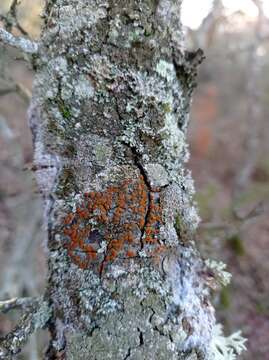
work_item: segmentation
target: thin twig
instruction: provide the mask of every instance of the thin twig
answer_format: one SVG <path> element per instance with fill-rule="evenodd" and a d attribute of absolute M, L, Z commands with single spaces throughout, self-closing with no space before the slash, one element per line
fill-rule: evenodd
<path fill-rule="evenodd" d="M 27 104 L 29 103 L 31 98 L 31 94 L 30 90 L 20 83 L 18 83 L 14 82 L 15 83 L 9 84 L 11 85 L 2 89 L 0 87 L 0 96 L 4 96 L 11 93 L 17 93 Z M 11 80 L 13 83 L 13 79 Z"/>
<path fill-rule="evenodd" d="M 9 13 L 13 20 L 14 20 L 14 24 L 15 26 L 23 35 L 28 36 L 28 34 L 20 24 L 17 18 L 17 6 L 20 4 L 18 0 L 13 0 L 13 1 L 10 7 Z"/>

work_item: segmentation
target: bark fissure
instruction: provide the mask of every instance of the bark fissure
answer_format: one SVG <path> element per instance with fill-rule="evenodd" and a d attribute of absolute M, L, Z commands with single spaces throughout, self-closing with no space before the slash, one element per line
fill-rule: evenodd
<path fill-rule="evenodd" d="M 142 230 L 141 228 L 141 232 L 140 241 L 141 245 L 140 249 L 142 250 L 144 246 L 144 241 L 146 226 L 147 226 L 150 214 L 150 208 L 151 200 L 150 196 L 151 192 L 151 187 L 144 169 L 140 161 L 138 152 L 137 152 L 136 148 L 131 146 L 127 143 L 121 142 L 130 149 L 133 155 L 134 164 L 139 170 L 141 175 L 142 175 L 144 183 L 146 184 L 147 190 L 147 207 L 146 212 L 144 218 L 144 224 Z"/>
<path fill-rule="evenodd" d="M 126 355 L 123 360 L 125 360 L 129 358 L 131 354 L 131 348 L 128 348 L 127 354 Z"/>

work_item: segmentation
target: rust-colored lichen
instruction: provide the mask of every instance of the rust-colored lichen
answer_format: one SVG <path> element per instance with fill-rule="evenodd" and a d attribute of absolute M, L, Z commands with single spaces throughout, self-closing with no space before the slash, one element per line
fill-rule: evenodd
<path fill-rule="evenodd" d="M 114 185 L 108 186 L 106 190 L 102 192 L 90 192 L 84 194 L 84 198 L 74 212 L 67 214 L 63 220 L 63 232 L 66 237 L 66 241 L 65 246 L 69 255 L 73 262 L 83 269 L 88 268 L 95 265 L 102 273 L 105 264 L 114 261 L 117 257 L 126 258 L 131 258 L 137 256 L 137 252 L 143 248 L 148 249 L 148 256 L 154 256 L 154 250 L 158 254 L 161 247 L 158 238 L 159 230 L 162 220 L 162 210 L 160 204 L 160 195 L 158 192 L 154 193 L 150 193 L 142 175 L 140 177 L 125 180 L 117 186 Z"/>

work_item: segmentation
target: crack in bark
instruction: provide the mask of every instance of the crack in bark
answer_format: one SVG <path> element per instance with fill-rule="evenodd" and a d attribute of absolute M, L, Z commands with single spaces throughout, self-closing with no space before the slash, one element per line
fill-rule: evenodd
<path fill-rule="evenodd" d="M 102 279 L 102 275 L 104 268 L 108 253 L 109 246 L 113 240 L 113 239 L 109 241 L 107 245 L 106 250 L 104 254 L 104 257 L 102 261 L 100 266 L 99 273 L 100 280 Z"/>
<path fill-rule="evenodd" d="M 121 143 L 129 149 L 130 149 L 131 153 L 132 153 L 135 166 L 139 169 L 140 173 L 147 188 L 147 210 L 144 219 L 144 225 L 142 229 L 141 228 L 140 245 L 140 250 L 142 250 L 144 246 L 143 238 L 145 234 L 145 231 L 146 227 L 150 214 L 150 205 L 151 201 L 150 197 L 151 189 L 150 182 L 149 182 L 145 171 L 139 159 L 139 155 L 135 147 L 130 145 L 126 142 L 121 140 Z M 116 98 L 115 109 L 116 111 L 120 120 L 123 122 L 124 120 L 120 113 L 119 106 L 117 99 Z"/>
<path fill-rule="evenodd" d="M 144 219 L 144 225 L 142 229 L 141 230 L 140 242 L 141 246 L 141 250 L 143 249 L 144 245 L 143 239 L 145 234 L 146 227 L 149 219 L 150 214 L 150 210 L 151 198 L 150 200 L 151 188 L 150 183 L 148 179 L 145 171 L 139 159 L 139 155 L 135 147 L 134 147 L 127 143 L 122 141 L 122 144 L 126 146 L 130 149 L 133 156 L 135 166 L 139 169 L 140 173 L 147 188 L 147 208 L 146 213 Z"/>
<path fill-rule="evenodd" d="M 137 328 L 137 329 L 139 333 L 139 342 L 140 340 L 139 346 L 143 346 L 144 344 L 143 332 L 139 329 L 141 328 Z"/>
<path fill-rule="evenodd" d="M 131 353 L 131 348 L 128 348 L 128 349 L 127 353 L 123 359 L 124 360 L 128 359 L 130 357 Z"/>
<path fill-rule="evenodd" d="M 133 347 L 129 347 L 127 353 L 123 359 L 124 360 L 128 359 L 131 355 L 132 350 L 136 349 L 143 346 L 144 344 L 144 342 L 143 333 L 139 327 L 138 326 L 137 330 L 139 334 L 139 345 L 132 348 Z"/>

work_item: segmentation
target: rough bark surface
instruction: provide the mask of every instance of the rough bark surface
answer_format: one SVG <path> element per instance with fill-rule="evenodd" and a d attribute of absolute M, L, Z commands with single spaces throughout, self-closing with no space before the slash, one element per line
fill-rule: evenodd
<path fill-rule="evenodd" d="M 208 297 L 206 267 L 195 250 L 193 235 L 199 219 L 192 203 L 193 186 L 191 176 L 183 169 L 188 157 L 186 134 L 190 99 L 196 74 L 196 68 L 201 59 L 200 52 L 188 54 L 182 47 L 182 35 L 180 21 L 180 0 L 109 0 L 47 0 L 44 13 L 45 23 L 35 64 L 37 71 L 30 114 L 30 122 L 34 137 L 34 168 L 39 186 L 44 198 L 48 236 L 48 284 L 45 298 L 52 312 L 49 324 L 52 339 L 46 355 L 48 359 L 188 359 L 207 358 L 215 319 Z"/>

